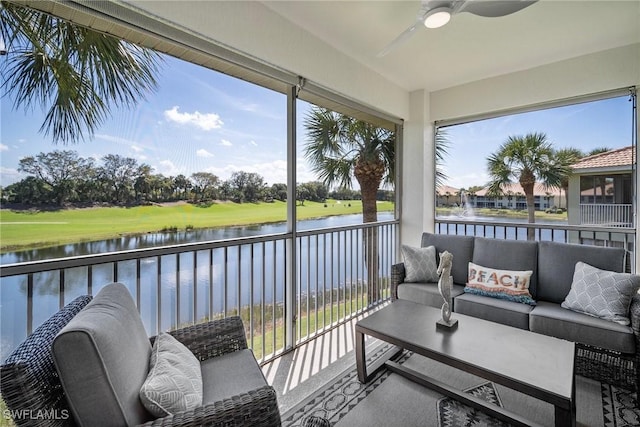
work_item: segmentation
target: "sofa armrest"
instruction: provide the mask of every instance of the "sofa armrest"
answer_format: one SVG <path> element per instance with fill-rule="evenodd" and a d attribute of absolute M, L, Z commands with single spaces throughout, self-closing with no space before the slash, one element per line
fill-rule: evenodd
<path fill-rule="evenodd" d="M 239 316 L 234 316 L 198 324 L 168 332 L 192 351 L 198 360 L 202 361 L 228 353 L 248 348 L 246 338 L 243 322 Z M 151 342 L 155 341 L 155 337 L 151 337 Z"/>
<path fill-rule="evenodd" d="M 265 386 L 258 389 L 216 402 L 211 403 L 197 408 L 160 418 L 141 425 L 145 427 L 174 426 L 194 427 L 199 426 L 249 426 L 264 427 L 281 426 L 281 421 L 275 391 L 271 386 Z"/>
<path fill-rule="evenodd" d="M 636 342 L 636 353 L 640 353 L 640 294 L 636 294 L 631 301 L 629 314 L 632 328 L 635 336 Z"/>
<path fill-rule="evenodd" d="M 405 270 L 404 263 L 399 263 L 391 266 L 391 296 L 393 300 L 397 299 L 397 289 L 398 285 L 404 281 L 405 277 Z"/>

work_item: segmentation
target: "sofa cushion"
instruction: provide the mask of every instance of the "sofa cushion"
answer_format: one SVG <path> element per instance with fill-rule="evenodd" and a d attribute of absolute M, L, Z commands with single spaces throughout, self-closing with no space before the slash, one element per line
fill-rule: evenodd
<path fill-rule="evenodd" d="M 472 262 L 476 264 L 491 268 L 505 270 L 525 271 L 530 270 L 533 272 L 529 287 L 529 291 L 533 298 L 536 299 L 536 290 L 538 273 L 537 268 L 538 264 L 537 251 L 538 244 L 534 241 L 522 241 L 495 239 L 476 237 L 474 245 L 473 257 Z"/>
<path fill-rule="evenodd" d="M 534 305 L 536 304 L 529 292 L 530 280 L 533 272 L 531 270 L 525 271 L 502 270 L 489 268 L 469 262 L 469 275 L 467 284 L 464 289 L 464 292 L 478 295 L 503 299 L 510 301 Z"/>
<path fill-rule="evenodd" d="M 635 338 L 631 327 L 562 308 L 559 304 L 539 300 L 537 306 L 532 310 L 529 318 L 531 331 L 575 342 L 626 353 L 635 353 L 636 349 Z"/>
<path fill-rule="evenodd" d="M 529 329 L 529 314 L 533 307 L 530 305 L 500 299 L 465 293 L 455 298 L 454 303 L 454 312 L 467 315 L 526 330 Z"/>
<path fill-rule="evenodd" d="M 437 271 L 438 265 L 436 259 L 436 250 L 434 246 L 415 248 L 403 244 L 402 249 L 405 271 L 405 282 L 437 282 L 439 278 Z"/>
<path fill-rule="evenodd" d="M 56 418 L 46 420 L 48 426 L 68 426 L 71 413 L 53 360 L 52 344 L 59 331 L 79 312 L 91 301 L 92 297 L 88 295 L 83 295 L 76 298 L 35 329 L 9 356 L 0 367 L 0 389 L 2 393 L 2 397 L 9 410 L 22 411 L 27 409 L 36 413 L 50 413 L 55 410 Z M 30 420 L 22 419 L 23 423 Z"/>
<path fill-rule="evenodd" d="M 439 292 L 438 287 L 436 283 L 403 283 L 398 286 L 398 298 L 434 307 L 440 308 L 444 302 L 443 298 Z M 462 294 L 464 289 L 462 285 L 453 284 L 451 294 L 453 301 L 453 305 L 455 308 L 455 297 Z"/>
<path fill-rule="evenodd" d="M 168 333 L 161 333 L 157 337 L 153 345 L 150 361 L 150 371 L 140 391 L 140 399 L 147 410 L 156 417 L 162 417 L 202 406 L 203 391 L 200 363 L 190 350 Z"/>
<path fill-rule="evenodd" d="M 618 272 L 622 272 L 624 264 L 624 248 L 602 247 L 564 243 L 543 241 L 539 243 L 538 260 L 540 267 L 538 271 L 538 286 L 534 295 L 535 299 L 561 304 L 569 293 L 574 273 L 576 262 L 581 261 L 600 269 Z"/>
<path fill-rule="evenodd" d="M 219 401 L 266 386 L 267 382 L 251 350 L 244 349 L 208 359 L 201 363 L 201 367 L 203 382 L 203 405 Z"/>
<path fill-rule="evenodd" d="M 571 288 L 566 298 L 560 305 L 564 308 L 612 321 L 625 325 L 630 325 L 629 310 L 632 296 L 637 293 L 640 286 L 640 276 L 626 273 L 618 273 L 599 269 L 582 262 L 578 262 L 575 267 L 575 271 Z"/>
<path fill-rule="evenodd" d="M 53 345 L 54 360 L 66 395 L 76 422 L 80 425 L 90 426 L 117 425 L 136 425 L 152 419 L 140 402 L 139 392 L 148 372 L 151 347 L 148 337 L 131 295 L 123 284 L 113 283 L 102 288 L 92 301 L 63 328 L 55 339 Z"/>
<path fill-rule="evenodd" d="M 424 233 L 422 234 L 421 247 L 435 246 L 436 253 L 439 263 L 439 254 L 445 251 L 449 251 L 453 256 L 453 260 L 451 273 L 454 283 L 462 285 L 466 284 L 467 280 L 468 266 L 468 262 L 472 261 L 472 257 L 474 248 L 474 236 L 469 236 Z"/>

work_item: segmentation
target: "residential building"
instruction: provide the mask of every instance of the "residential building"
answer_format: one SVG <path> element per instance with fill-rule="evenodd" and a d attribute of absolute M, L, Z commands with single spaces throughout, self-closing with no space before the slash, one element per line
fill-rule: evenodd
<path fill-rule="evenodd" d="M 572 166 L 573 173 L 569 181 L 569 211 L 568 218 L 569 224 L 580 225 L 591 225 L 615 227 L 634 227 L 634 210 L 633 202 L 635 191 L 635 161 L 636 149 L 633 145 L 585 157 Z"/>

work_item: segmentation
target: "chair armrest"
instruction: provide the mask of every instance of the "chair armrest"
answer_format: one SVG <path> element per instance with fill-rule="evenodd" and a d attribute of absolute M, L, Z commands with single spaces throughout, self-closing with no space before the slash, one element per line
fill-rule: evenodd
<path fill-rule="evenodd" d="M 397 289 L 398 285 L 404 281 L 405 277 L 405 270 L 404 263 L 399 263 L 391 266 L 391 296 L 393 300 L 397 299 Z"/>
<path fill-rule="evenodd" d="M 146 427 L 171 426 L 195 427 L 200 426 L 216 426 L 225 427 L 240 426 L 273 427 L 282 425 L 277 403 L 275 390 L 270 386 L 265 386 L 258 389 L 216 402 L 211 403 L 197 408 L 160 418 L 140 425 Z"/>
<path fill-rule="evenodd" d="M 194 325 L 168 332 L 193 352 L 197 359 L 201 361 L 228 353 L 248 348 L 243 323 L 239 316 L 234 316 Z M 151 337 L 151 342 L 155 341 L 155 337 Z"/>

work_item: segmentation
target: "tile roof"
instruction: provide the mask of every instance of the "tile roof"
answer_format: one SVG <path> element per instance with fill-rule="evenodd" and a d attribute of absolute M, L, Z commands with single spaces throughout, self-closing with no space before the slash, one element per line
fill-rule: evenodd
<path fill-rule="evenodd" d="M 630 166 L 635 162 L 635 147 L 630 146 L 582 158 L 581 160 L 572 165 L 572 169 L 608 168 Z"/>

